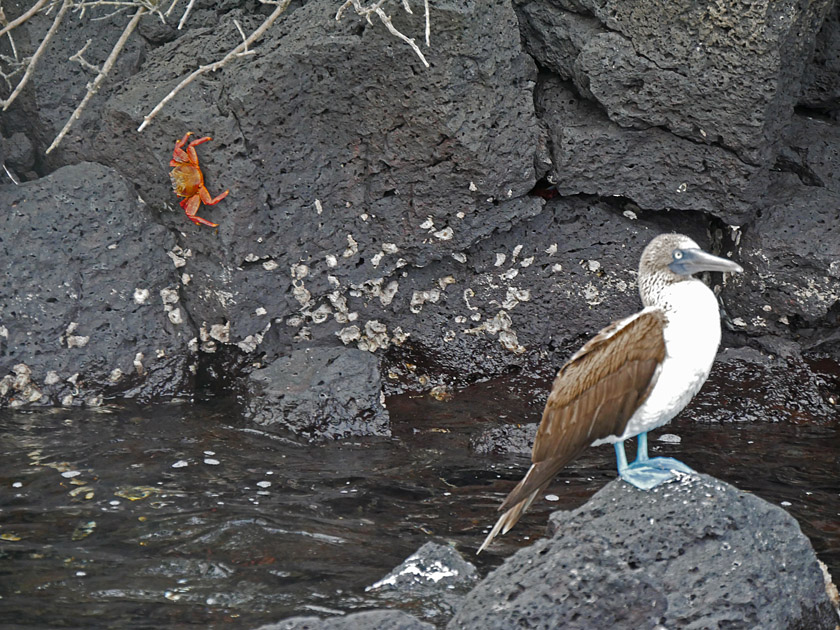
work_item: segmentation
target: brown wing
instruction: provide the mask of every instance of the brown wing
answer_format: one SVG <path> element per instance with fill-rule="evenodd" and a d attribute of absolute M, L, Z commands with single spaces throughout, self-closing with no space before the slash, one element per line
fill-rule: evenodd
<path fill-rule="evenodd" d="M 532 455 L 533 466 L 526 476 L 508 496 L 499 509 L 504 510 L 519 503 L 547 484 L 557 473 L 595 440 L 611 436 L 620 436 L 634 412 L 647 397 L 654 383 L 658 368 L 665 356 L 665 346 L 663 334 L 664 316 L 659 310 L 647 309 L 635 315 L 614 323 L 605 328 L 579 350 L 557 373 L 535 440 Z"/>

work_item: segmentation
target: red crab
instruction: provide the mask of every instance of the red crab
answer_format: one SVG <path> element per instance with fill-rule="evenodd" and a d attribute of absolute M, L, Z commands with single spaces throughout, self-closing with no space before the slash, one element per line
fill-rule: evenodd
<path fill-rule="evenodd" d="M 187 146 L 186 150 L 182 149 L 192 132 L 187 132 L 182 139 L 176 141 L 170 166 L 174 167 L 170 173 L 173 190 L 180 197 L 185 197 L 179 203 L 193 223 L 214 227 L 218 225 L 196 215 L 202 201 L 205 205 L 215 205 L 229 194 L 229 189 L 213 199 L 204 184 L 203 174 L 199 165 L 197 154 L 194 147 L 211 140 L 211 136 L 194 140 Z"/>

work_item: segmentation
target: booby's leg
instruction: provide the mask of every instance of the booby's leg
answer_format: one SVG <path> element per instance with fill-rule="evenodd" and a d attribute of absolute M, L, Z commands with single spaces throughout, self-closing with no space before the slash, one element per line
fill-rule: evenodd
<path fill-rule="evenodd" d="M 616 455 L 618 473 L 621 477 L 624 471 L 628 468 L 628 464 L 624 447 L 624 440 L 613 443 Z"/>
<path fill-rule="evenodd" d="M 680 474 L 691 474 L 695 472 L 685 464 L 673 458 L 664 457 L 648 458 L 647 432 L 638 435 L 637 446 L 637 456 L 633 463 L 626 465 L 626 458 L 624 471 L 619 467 L 619 473 L 622 479 L 639 489 L 648 490 L 668 481 L 675 479 Z M 618 449 L 618 443 L 616 443 L 616 452 Z"/>
<path fill-rule="evenodd" d="M 648 451 L 648 447 L 647 432 L 643 432 L 637 436 L 637 448 L 636 457 L 634 463 L 644 462 L 649 460 Z"/>

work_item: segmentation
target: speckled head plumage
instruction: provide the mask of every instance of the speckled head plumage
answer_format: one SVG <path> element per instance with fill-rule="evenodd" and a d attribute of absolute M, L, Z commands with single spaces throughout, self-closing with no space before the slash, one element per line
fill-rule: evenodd
<path fill-rule="evenodd" d="M 638 279 L 640 296 L 645 307 L 659 305 L 664 291 L 667 287 L 676 283 L 694 280 L 693 274 L 705 271 L 741 272 L 742 268 L 732 261 L 709 254 L 701 249 L 697 243 L 687 236 L 675 233 L 658 235 L 647 245 L 641 256 Z"/>

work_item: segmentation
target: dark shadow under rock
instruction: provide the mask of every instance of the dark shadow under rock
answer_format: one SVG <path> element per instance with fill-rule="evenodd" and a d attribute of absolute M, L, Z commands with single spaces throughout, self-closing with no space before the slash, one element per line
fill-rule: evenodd
<path fill-rule="evenodd" d="M 310 440 L 343 438 L 353 436 L 390 436 L 388 413 L 384 406 L 377 358 L 373 354 L 354 349 L 317 347 L 297 350 L 274 361 L 270 366 L 253 372 L 247 381 L 245 416 L 259 424 L 293 432 Z"/>
<path fill-rule="evenodd" d="M 551 514 L 549 537 L 515 554 L 476 587 L 448 627 L 452 629 L 506 629 L 516 627 L 573 630 L 615 628 L 777 628 L 809 630 L 834 630 L 837 619 L 827 595 L 824 580 L 813 549 L 794 518 L 780 508 L 707 475 L 689 476 L 644 493 L 619 480 L 610 483 L 579 509 Z"/>

